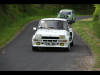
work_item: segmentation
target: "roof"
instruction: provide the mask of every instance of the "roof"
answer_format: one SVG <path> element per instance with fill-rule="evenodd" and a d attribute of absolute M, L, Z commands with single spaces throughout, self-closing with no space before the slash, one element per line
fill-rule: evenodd
<path fill-rule="evenodd" d="M 67 19 L 59 18 L 44 18 L 40 20 L 58 20 L 67 21 Z"/>

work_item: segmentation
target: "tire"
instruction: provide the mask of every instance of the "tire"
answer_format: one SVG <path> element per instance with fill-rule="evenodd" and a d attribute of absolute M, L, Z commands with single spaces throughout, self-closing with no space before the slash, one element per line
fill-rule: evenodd
<path fill-rule="evenodd" d="M 68 24 L 72 24 L 71 20 L 69 23 L 68 21 Z"/>
<path fill-rule="evenodd" d="M 38 47 L 33 47 L 32 45 L 32 50 L 35 51 L 39 50 L 38 49 Z"/>
<path fill-rule="evenodd" d="M 69 52 L 70 50 L 70 43 L 67 49 Z"/>
<path fill-rule="evenodd" d="M 73 41 L 69 44 L 72 46 L 74 45 Z"/>

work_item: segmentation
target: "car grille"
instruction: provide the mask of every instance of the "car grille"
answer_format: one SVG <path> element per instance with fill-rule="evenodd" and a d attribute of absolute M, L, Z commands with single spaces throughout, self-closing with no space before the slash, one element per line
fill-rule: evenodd
<path fill-rule="evenodd" d="M 42 37 L 42 39 L 59 39 L 59 37 Z"/>
<path fill-rule="evenodd" d="M 57 39 L 59 39 L 59 37 L 52 37 L 42 36 L 43 43 L 44 42 L 57 42 Z"/>
<path fill-rule="evenodd" d="M 43 42 L 57 42 L 57 40 L 43 40 Z"/>

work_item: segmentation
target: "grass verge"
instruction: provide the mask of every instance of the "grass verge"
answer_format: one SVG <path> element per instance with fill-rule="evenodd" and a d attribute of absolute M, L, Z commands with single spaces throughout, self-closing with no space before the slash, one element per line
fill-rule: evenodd
<path fill-rule="evenodd" d="M 89 45 L 94 57 L 95 57 L 95 61 L 96 59 L 94 66 L 92 70 L 99 70 L 100 72 L 100 38 L 97 37 L 95 31 L 94 33 L 93 25 L 94 21 L 93 23 L 92 18 L 87 18 L 89 19 L 85 19 L 78 21 L 77 20 L 74 24 L 73 22 L 72 28 L 83 38 L 84 42 L 85 42 Z"/>

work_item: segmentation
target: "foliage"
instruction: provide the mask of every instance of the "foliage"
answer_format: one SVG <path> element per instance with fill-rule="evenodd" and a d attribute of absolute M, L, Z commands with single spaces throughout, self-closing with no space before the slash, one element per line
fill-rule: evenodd
<path fill-rule="evenodd" d="M 70 8 L 76 11 L 74 12 L 77 14 L 83 15 L 87 14 L 85 15 L 91 14 L 91 12 L 93 12 L 94 8 L 92 4 L 0 4 L 0 30 L 2 30 L 6 27 L 10 27 L 10 25 L 20 19 L 25 18 L 29 16 L 34 16 L 32 17 L 37 16 L 38 16 L 53 15 L 51 14 L 56 15 L 57 15 L 57 14 L 61 9 L 65 9 L 69 8 L 70 10 Z M 89 7 L 91 9 L 92 7 L 93 10 L 88 10 Z M 87 11 L 89 12 L 86 12 Z"/>
<path fill-rule="evenodd" d="M 100 33 L 99 35 L 100 31 L 100 4 L 93 4 L 95 8 L 95 10 L 93 14 L 93 25 L 92 23 L 94 32 L 96 35 L 97 36 L 100 38 Z"/>
<path fill-rule="evenodd" d="M 94 4 L 95 10 L 93 14 L 93 21 L 95 21 L 99 20 L 100 8 L 100 4 Z"/>
<path fill-rule="evenodd" d="M 90 14 L 91 10 L 90 12 L 87 12 L 85 13 L 85 9 L 86 11 L 89 9 L 86 9 L 86 7 L 91 8 L 93 9 L 93 5 L 91 4 L 0 4 L 0 30 L 1 32 L 4 28 L 5 30 L 5 27 L 11 27 L 11 24 L 17 21 L 18 20 L 22 19 L 23 18 L 29 17 L 30 16 L 34 16 L 32 17 L 36 16 L 40 16 L 53 15 L 57 15 L 57 14 L 61 9 L 65 9 L 69 8 L 74 9 L 76 14 L 81 14 L 79 15 L 83 14 Z M 92 11 L 93 13 L 93 10 Z"/>

